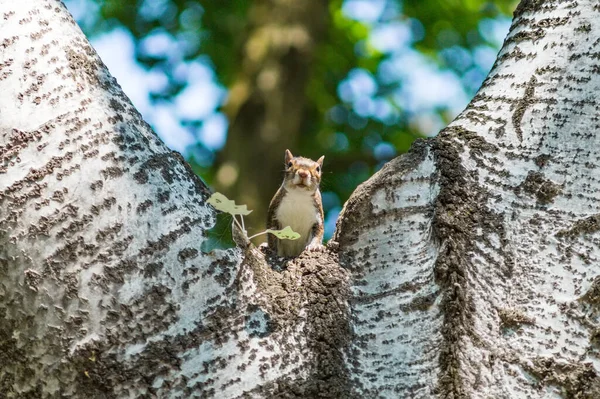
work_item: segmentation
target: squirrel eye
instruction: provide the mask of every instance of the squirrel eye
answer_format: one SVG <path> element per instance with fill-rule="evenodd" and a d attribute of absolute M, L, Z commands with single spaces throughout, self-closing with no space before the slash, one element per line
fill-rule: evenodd
<path fill-rule="evenodd" d="M 292 162 L 290 162 L 286 165 L 289 167 L 287 168 L 292 167 L 293 163 L 292 165 Z"/>
<path fill-rule="evenodd" d="M 321 170 L 319 166 L 317 166 L 316 171 L 319 172 L 321 171 L 319 170 Z"/>

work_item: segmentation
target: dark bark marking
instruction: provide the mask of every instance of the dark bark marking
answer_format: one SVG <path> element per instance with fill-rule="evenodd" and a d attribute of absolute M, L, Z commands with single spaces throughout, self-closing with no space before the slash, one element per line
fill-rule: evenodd
<path fill-rule="evenodd" d="M 127 342 L 131 341 L 131 335 L 135 335 L 139 343 L 144 343 L 147 338 L 164 330 L 177 320 L 177 305 L 172 304 L 169 300 L 171 293 L 170 289 L 163 285 L 156 285 L 141 298 L 128 305 L 121 304 L 119 308 L 110 310 L 105 322 L 113 328 L 107 330 L 107 338 L 102 341 L 91 341 L 77 348 L 73 354 L 68 356 L 69 361 L 61 366 L 76 376 L 75 383 L 77 396 L 112 398 L 119 397 L 142 379 L 149 382 L 143 385 L 150 395 L 156 391 L 150 386 L 153 379 L 147 379 L 147 376 L 167 376 L 171 370 L 181 368 L 181 359 L 173 354 L 180 352 L 178 338 L 170 340 L 166 338 L 160 341 L 148 342 L 141 353 L 130 363 L 121 362 L 113 347 L 122 341 Z M 143 327 L 131 329 L 128 326 L 134 315 Z M 118 385 L 122 390 L 114 390 Z"/>
<path fill-rule="evenodd" d="M 440 190 L 436 202 L 432 228 L 433 235 L 440 244 L 440 251 L 434 267 L 436 281 L 441 288 L 442 299 L 440 305 L 444 319 L 441 331 L 443 342 L 439 355 L 440 373 L 436 391 L 441 397 L 456 398 L 466 397 L 464 383 L 460 374 L 462 343 L 466 336 L 477 342 L 477 336 L 473 330 L 475 306 L 472 300 L 468 277 L 477 279 L 477 267 L 472 264 L 471 257 L 473 253 L 481 253 L 475 244 L 477 236 L 476 231 L 482 228 L 484 236 L 488 231 L 498 234 L 501 241 L 505 240 L 502 216 L 493 212 L 486 205 L 490 196 L 478 183 L 477 175 L 470 175 L 462 164 L 460 153 L 464 150 L 462 145 L 456 141 L 457 137 L 463 138 L 467 146 L 479 146 L 477 135 L 465 133 L 464 129 L 452 127 L 441 132 L 432 146 L 436 160 Z M 505 264 L 493 265 L 501 269 L 509 269 L 511 255 L 498 250 L 506 259 Z M 484 144 L 487 153 L 494 148 Z"/>
<path fill-rule="evenodd" d="M 590 305 L 594 307 L 596 311 L 600 311 L 600 276 L 596 276 L 593 281 L 586 293 L 580 298 L 579 297 L 579 301 Z"/>
<path fill-rule="evenodd" d="M 105 179 L 115 179 L 121 177 L 126 171 L 119 167 L 112 167 L 112 166 L 104 169 L 100 171 L 100 172 L 104 178 Z"/>
<path fill-rule="evenodd" d="M 99 215 L 101 211 L 109 210 L 117 203 L 117 199 L 114 197 L 108 197 L 106 198 L 105 198 L 100 202 L 90 207 L 90 211 L 93 215 L 97 216 Z"/>
<path fill-rule="evenodd" d="M 535 319 L 526 315 L 525 313 L 518 309 L 501 308 L 503 309 L 498 309 L 498 316 L 500 320 L 500 324 L 502 328 L 507 329 L 517 329 L 523 325 L 531 325 L 535 324 Z"/>
<path fill-rule="evenodd" d="M 139 171 L 135 173 L 134 177 L 139 184 L 146 184 L 149 179 L 149 173 L 154 170 L 158 171 L 162 177 L 168 184 L 172 184 L 176 177 L 175 170 L 176 172 L 177 161 L 172 155 L 172 153 L 164 153 L 160 154 L 151 155 L 148 160 L 141 165 Z"/>
<path fill-rule="evenodd" d="M 521 142 L 523 139 L 523 131 L 521 125 L 523 117 L 525 112 L 528 107 L 535 103 L 534 97 L 535 93 L 535 87 L 537 83 L 537 80 L 535 76 L 532 76 L 526 86 L 524 96 L 517 102 L 515 106 L 516 108 L 513 113 L 512 120 L 513 125 L 519 139 Z"/>
<path fill-rule="evenodd" d="M 552 162 L 552 156 L 548 154 L 540 154 L 534 158 L 534 162 L 540 169 L 548 165 L 551 160 Z"/>
<path fill-rule="evenodd" d="M 159 190 L 157 194 L 157 199 L 159 203 L 164 203 L 170 200 L 170 192 L 165 190 L 166 191 L 163 191 Z"/>
<path fill-rule="evenodd" d="M 546 34 L 545 30 L 541 28 L 537 28 L 529 30 L 522 30 L 511 36 L 506 40 L 505 45 L 508 43 L 520 43 L 526 41 L 531 41 L 535 42 L 543 38 Z"/>
<path fill-rule="evenodd" d="M 184 264 L 187 260 L 194 259 L 199 255 L 199 251 L 197 249 L 187 247 L 189 248 L 185 248 L 180 251 L 179 252 L 177 257 L 179 262 Z"/>
<path fill-rule="evenodd" d="M 143 274 L 145 278 L 149 278 L 157 276 L 160 270 L 162 270 L 164 266 L 163 262 L 152 262 L 154 263 L 149 263 L 144 267 Z"/>
<path fill-rule="evenodd" d="M 191 220 L 188 218 L 184 218 L 180 223 L 181 227 L 161 236 L 158 240 L 154 241 L 148 241 L 146 247 L 140 249 L 139 254 L 141 256 L 149 256 L 153 255 L 157 252 L 164 251 L 168 249 L 172 243 L 185 234 L 190 234 L 192 226 L 202 223 L 202 219 L 197 219 Z"/>
<path fill-rule="evenodd" d="M 245 315 L 246 313 L 245 320 L 246 328 L 250 337 L 257 337 L 262 338 L 266 337 L 272 333 L 275 329 L 274 323 L 271 320 L 271 316 L 263 310 L 257 305 L 249 305 L 246 310 Z"/>
<path fill-rule="evenodd" d="M 522 59 L 532 59 L 536 57 L 536 55 L 534 54 L 526 54 L 517 46 L 515 46 L 513 50 L 511 52 L 507 52 L 502 55 L 498 57 L 497 63 L 501 63 L 507 61 L 505 60 L 514 59 L 518 61 Z"/>
<path fill-rule="evenodd" d="M 524 13 L 529 13 L 533 14 L 542 11 L 550 11 L 556 9 L 558 3 L 554 1 L 542 0 L 521 0 L 518 5 L 514 12 L 514 18 L 521 17 Z"/>
<path fill-rule="evenodd" d="M 336 255 L 330 252 L 316 253 L 305 252 L 296 258 L 286 261 L 282 264 L 274 258 L 266 258 L 271 262 L 271 266 L 267 265 L 264 258 L 255 250 L 247 250 L 242 268 L 248 267 L 252 269 L 262 301 L 252 307 L 253 313 L 260 316 L 260 320 L 252 326 L 247 325 L 248 319 L 244 319 L 244 328 L 252 328 L 264 336 L 272 336 L 276 333 L 283 333 L 297 323 L 304 321 L 307 341 L 307 350 L 312 353 L 308 378 L 300 380 L 292 373 L 253 389 L 249 394 L 262 397 L 337 398 L 358 398 L 349 379 L 349 373 L 344 356 L 344 351 L 352 338 L 349 310 L 345 305 L 349 296 L 348 285 L 348 274 L 340 265 Z M 282 351 L 275 351 L 271 357 L 252 360 L 261 362 L 260 369 L 265 371 L 274 366 L 288 366 L 294 363 L 294 359 L 286 357 L 286 347 L 290 343 L 285 343 Z M 302 310 L 306 311 L 305 316 L 300 320 Z M 296 346 L 295 351 L 301 349 Z"/>
<path fill-rule="evenodd" d="M 62 238 L 71 237 L 84 230 L 84 228 L 93 222 L 93 216 L 89 214 L 85 214 L 79 219 L 75 219 L 66 226 L 60 229 L 56 234 L 56 238 Z M 59 213 L 57 217 L 49 219 L 44 217 L 40 218 L 40 223 L 37 225 L 41 228 L 37 231 L 49 234 L 50 229 L 55 226 L 63 224 L 69 218 L 73 219 L 78 215 L 63 213 Z"/>
<path fill-rule="evenodd" d="M 100 242 L 101 241 L 110 240 L 112 241 L 118 234 L 121 230 L 123 226 L 121 223 L 115 223 L 114 225 L 98 230 L 97 234 L 96 235 L 96 241 Z"/>
<path fill-rule="evenodd" d="M 560 387 L 565 398 L 594 399 L 600 397 L 600 378 L 591 362 L 584 363 L 580 362 L 559 362 L 551 357 L 538 357 L 521 363 L 521 367 L 527 372 L 537 379 L 537 384 L 540 386 L 554 385 Z"/>
<path fill-rule="evenodd" d="M 145 213 L 153 204 L 153 202 L 149 199 L 146 200 L 138 205 L 136 209 L 136 213 L 141 214 Z"/>
<path fill-rule="evenodd" d="M 600 214 L 596 214 L 576 221 L 571 228 L 562 230 L 555 234 L 557 237 L 562 238 L 574 239 L 581 235 L 587 235 L 592 234 L 600 230 Z"/>
<path fill-rule="evenodd" d="M 79 40 L 72 42 L 70 47 L 66 47 L 64 52 L 68 69 L 63 77 L 66 78 L 69 74 L 72 80 L 78 77 L 83 78 L 89 85 L 98 87 L 111 92 L 113 97 L 118 97 L 125 98 L 125 103 L 129 102 L 124 94 L 120 92 L 110 91 L 111 87 L 116 84 L 116 80 L 108 74 L 106 68 L 97 54 L 87 40 Z"/>
<path fill-rule="evenodd" d="M 381 299 L 387 296 L 394 296 L 400 293 L 409 292 L 415 293 L 419 291 L 422 287 L 422 285 L 411 282 L 407 282 L 392 289 L 386 290 L 376 294 L 367 295 L 359 296 L 354 296 L 349 300 L 351 304 L 365 304 L 372 303 Z"/>
<path fill-rule="evenodd" d="M 546 178 L 543 173 L 539 172 L 530 171 L 524 181 L 514 190 L 517 194 L 522 190 L 527 193 L 536 197 L 537 201 L 540 205 L 546 205 L 552 202 L 554 198 L 562 192 L 562 187 L 559 185 Z"/>
<path fill-rule="evenodd" d="M 28 147 L 31 143 L 38 142 L 43 138 L 42 131 L 43 130 L 39 129 L 29 132 L 21 131 L 17 129 L 13 129 L 10 133 L 8 132 L 2 133 L 3 139 L 8 135 L 9 136 L 7 142 L 4 146 L 0 146 L 0 173 L 5 173 L 8 166 L 14 166 L 14 162 L 20 162 L 19 153 L 24 149 Z"/>
<path fill-rule="evenodd" d="M 169 275 L 163 267 L 161 254 L 139 263 L 137 257 L 125 258 L 128 248 L 143 246 L 121 223 L 139 203 L 110 197 L 103 189 L 113 189 L 129 172 L 122 161 L 134 160 L 136 168 L 153 153 L 170 153 L 154 136 L 144 122 L 127 119 L 139 117 L 84 38 L 75 39 L 67 44 L 45 39 L 47 20 L 36 16 L 49 10 L 63 15 L 62 19 L 74 24 L 61 2 L 43 0 L 41 6 L 31 10 L 26 17 L 35 23 L 37 18 L 42 29 L 33 34 L 38 43 L 24 49 L 30 61 L 19 66 L 6 59 L 0 67 L 0 81 L 7 77 L 7 69 L 27 68 L 28 80 L 15 101 L 23 104 L 56 105 L 59 99 L 80 98 L 74 109 L 29 132 L 0 129 L 0 173 L 20 162 L 25 149 L 36 162 L 25 178 L 0 191 L 0 348 L 0 363 L 11 366 L 0 371 L 0 394 L 35 398 L 49 395 L 43 378 L 57 385 L 55 395 L 63 397 L 115 398 L 125 396 L 141 383 L 144 397 L 157 396 L 152 386 L 156 376 L 170 377 L 172 370 L 179 371 L 181 337 L 171 337 L 166 341 L 149 344 L 131 365 L 123 360 L 123 348 L 129 344 L 144 343 L 149 336 L 165 330 L 175 322 L 178 304 L 171 303 L 170 287 L 160 286 L 127 303 L 121 303 L 116 293 L 132 273 L 144 273 L 147 277 Z M 208 191 L 198 179 L 190 179 L 189 170 L 174 161 L 173 174 L 191 191 L 205 199 Z M 182 196 L 189 190 L 178 188 L 171 196 L 167 186 L 150 190 L 140 203 L 159 191 L 159 199 L 166 209 L 177 200 L 179 206 L 193 208 L 194 204 L 181 205 Z M 98 268 L 85 290 L 100 290 L 106 294 L 97 306 L 80 296 L 80 285 L 89 283 L 79 280 L 92 267 Z M 75 343 L 88 335 L 90 307 L 95 309 L 94 317 L 100 316 L 99 336 L 71 352 Z M 80 166 L 91 179 L 70 193 L 64 189 L 66 177 L 76 172 Z M 50 256 L 43 257 L 28 248 L 28 241 L 43 246 L 47 235 L 57 234 L 47 239 Z M 88 107 L 93 104 L 103 106 L 115 114 L 107 116 L 88 115 Z M 19 44 L 19 37 L 0 39 L 0 49 Z M 82 159 L 106 162 L 103 166 L 90 172 Z M 54 75 L 35 74 L 36 65 L 50 65 Z M 110 220 L 101 230 L 88 228 L 98 217 Z M 90 196 L 98 201 L 81 209 L 81 196 Z M 22 223 L 25 212 L 37 217 L 30 227 Z M 62 56 L 49 58 L 48 51 L 53 46 L 65 52 Z M 48 148 L 53 152 L 57 143 L 61 157 L 49 158 Z M 186 382 L 183 376 L 173 387 L 183 391 Z M 62 79 L 59 86 L 46 89 L 49 83 L 55 83 Z M 24 233 L 11 232 L 12 223 Z M 235 276 L 235 266 L 230 266 L 231 281 Z M 52 364 L 42 360 L 47 358 L 59 360 Z M 87 89 L 95 93 L 80 97 Z M 205 224 L 210 214 L 201 216 Z M 192 248 L 183 255 L 191 257 Z M 184 283 L 199 276 L 191 275 Z M 76 26 L 74 34 L 82 34 Z"/>

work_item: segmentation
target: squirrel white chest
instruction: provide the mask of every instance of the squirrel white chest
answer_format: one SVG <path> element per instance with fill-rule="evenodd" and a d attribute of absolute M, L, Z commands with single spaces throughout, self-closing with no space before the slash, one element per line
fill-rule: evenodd
<path fill-rule="evenodd" d="M 280 243 L 287 247 L 291 247 L 303 249 L 311 238 L 311 230 L 315 223 L 319 222 L 320 216 L 316 207 L 312 193 L 301 189 L 291 189 L 286 193 L 278 207 L 276 213 L 276 217 L 282 229 L 289 225 L 293 230 L 302 236 L 296 240 L 281 240 Z"/>

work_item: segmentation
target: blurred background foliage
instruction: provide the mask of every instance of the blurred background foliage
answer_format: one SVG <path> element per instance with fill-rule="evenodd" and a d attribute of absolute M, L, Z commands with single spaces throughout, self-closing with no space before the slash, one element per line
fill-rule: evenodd
<path fill-rule="evenodd" d="M 252 0 L 65 0 L 66 5 L 143 116 L 170 147 L 181 152 L 208 185 L 254 210 L 248 225 L 250 235 L 263 228 L 267 205 L 281 182 L 284 150 L 316 159 L 325 154 L 322 189 L 326 219 L 326 238 L 332 234 L 338 213 L 353 190 L 389 160 L 408 150 L 415 138 L 433 136 L 464 108 L 488 73 L 510 25 L 511 15 L 517 0 Z"/>

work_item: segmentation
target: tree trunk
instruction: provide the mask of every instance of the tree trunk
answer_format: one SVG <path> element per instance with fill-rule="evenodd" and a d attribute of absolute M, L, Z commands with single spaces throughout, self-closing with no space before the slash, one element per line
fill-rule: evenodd
<path fill-rule="evenodd" d="M 598 120 L 600 8 L 595 1 L 523 1 L 516 10 L 513 26 L 488 79 L 467 109 L 435 139 L 416 143 L 410 153 L 391 162 L 359 188 L 345 206 L 328 252 L 305 254 L 282 265 L 253 248 L 199 253 L 204 231 L 214 223 L 214 212 L 205 204 L 207 190 L 177 155 L 167 150 L 132 107 L 60 2 L 49 0 L 0 1 L 0 276 L 0 392 L 8 398 L 154 398 L 322 397 L 339 398 L 462 398 L 596 398 L 600 396 L 598 349 L 600 286 L 596 264 L 600 251 L 599 181 L 594 177 L 598 154 Z"/>
<path fill-rule="evenodd" d="M 510 32 L 486 81 L 466 110 L 433 140 L 417 143 L 408 156 L 393 161 L 359 188 L 343 209 L 334 239 L 340 243 L 340 257 L 351 273 L 351 310 L 354 336 L 346 352 L 356 390 L 366 397 L 521 398 L 561 397 L 574 398 L 600 398 L 598 346 L 600 282 L 598 278 L 599 182 L 594 176 L 598 161 L 600 129 L 598 118 L 600 7 L 591 1 L 524 1 L 518 6 Z"/>
<path fill-rule="evenodd" d="M 288 148 L 296 155 L 312 156 L 317 157 L 323 154 L 297 154 L 293 151 L 300 146 L 305 116 L 306 89 L 310 76 L 314 54 L 325 35 L 328 17 L 328 3 L 320 0 L 254 0 L 250 9 L 248 34 L 239 53 L 241 72 L 230 88 L 228 99 L 224 109 L 230 121 L 226 145 L 219 155 L 219 166 L 215 181 L 218 190 L 248 206 L 254 212 L 248 216 L 248 225 L 254 227 L 258 233 L 265 225 L 268 205 L 283 180 L 284 160 L 284 151 Z"/>

